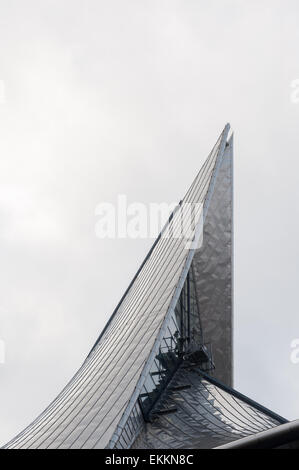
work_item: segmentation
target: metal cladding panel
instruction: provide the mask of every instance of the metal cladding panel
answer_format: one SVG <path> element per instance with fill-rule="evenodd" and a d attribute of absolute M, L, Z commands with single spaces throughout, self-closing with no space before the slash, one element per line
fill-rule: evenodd
<path fill-rule="evenodd" d="M 213 358 L 215 365 L 215 376 L 222 382 L 229 386 L 233 386 L 233 136 L 226 147 L 205 221 L 203 232 L 203 246 L 194 256 L 193 263 L 200 311 L 200 315 L 204 336 L 204 341 L 212 344 Z"/>
<path fill-rule="evenodd" d="M 200 371 L 193 369 L 188 370 L 182 367 L 177 372 L 157 406 L 157 415 L 152 423 L 146 423 L 131 447 L 137 449 L 209 449 L 244 438 L 275 427 L 281 424 L 284 420 L 277 419 L 247 403 L 237 396 L 237 392 L 225 390 L 208 379 L 202 377 Z M 171 413 L 159 415 L 159 410 L 170 408 L 177 410 Z"/>
<path fill-rule="evenodd" d="M 57 398 L 36 421 L 6 446 L 8 448 L 24 448 L 79 449 L 106 448 L 117 429 L 122 430 L 136 405 L 136 390 L 142 386 L 145 370 L 150 361 L 152 351 L 159 335 L 166 316 L 180 290 L 180 283 L 187 271 L 186 263 L 192 261 L 193 253 L 186 244 L 186 239 L 177 236 L 182 226 L 189 228 L 191 239 L 195 237 L 197 228 L 182 210 L 185 202 L 205 204 L 207 195 L 211 195 L 211 190 L 219 162 L 222 158 L 229 128 L 227 125 L 209 157 L 180 205 L 165 228 L 176 236 L 166 237 L 164 231 L 157 241 L 132 284 L 111 318 L 91 353 L 76 375 Z"/>

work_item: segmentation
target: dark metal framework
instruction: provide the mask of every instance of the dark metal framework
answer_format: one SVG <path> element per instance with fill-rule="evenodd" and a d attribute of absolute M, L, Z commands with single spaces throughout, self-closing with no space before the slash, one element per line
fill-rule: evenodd
<path fill-rule="evenodd" d="M 150 371 L 139 396 L 139 403 L 146 423 L 152 420 L 151 412 L 174 375 L 182 363 L 186 362 L 196 364 L 203 370 L 210 371 L 215 368 L 212 357 L 211 345 L 205 345 L 203 341 L 203 334 L 200 322 L 200 316 L 198 308 L 198 302 L 192 267 L 191 267 L 182 290 L 179 300 L 174 311 L 168 320 L 167 325 L 166 332 L 159 347 L 159 351 L 154 360 Z"/>

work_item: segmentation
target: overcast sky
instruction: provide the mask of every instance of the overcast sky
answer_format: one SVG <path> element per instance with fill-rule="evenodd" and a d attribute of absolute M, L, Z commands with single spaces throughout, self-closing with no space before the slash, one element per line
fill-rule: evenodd
<path fill-rule="evenodd" d="M 153 240 L 100 240 L 95 235 L 95 207 L 102 202 L 116 203 L 119 194 L 126 194 L 129 202 L 170 202 L 179 200 L 184 194 L 228 120 L 235 131 L 235 388 L 290 419 L 299 418 L 299 366 L 291 363 L 291 342 L 299 336 L 299 174 L 299 104 L 291 101 L 291 83 L 299 77 L 299 4 L 297 0 L 87 0 L 0 0 L 0 317 L 0 339 L 6 343 L 6 363 L 0 366 L 0 442 L 4 443 L 32 421 L 58 393 L 81 364 L 147 252 Z"/>

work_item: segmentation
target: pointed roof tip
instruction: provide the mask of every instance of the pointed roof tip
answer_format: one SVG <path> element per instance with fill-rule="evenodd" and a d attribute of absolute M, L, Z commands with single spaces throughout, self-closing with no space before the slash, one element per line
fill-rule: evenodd
<path fill-rule="evenodd" d="M 224 128 L 223 133 L 222 131 L 221 137 L 223 149 L 226 145 L 229 139 L 229 136 L 231 127 L 229 123 L 227 123 Z"/>
<path fill-rule="evenodd" d="M 226 134 L 226 138 L 228 143 L 231 142 L 233 142 L 234 136 L 234 132 L 232 128 L 231 127 L 230 123 L 227 123 L 224 129 L 224 133 Z"/>
<path fill-rule="evenodd" d="M 227 136 L 231 130 L 231 126 L 230 123 L 228 123 L 225 125 L 224 132 L 224 134 L 225 132 Z"/>
<path fill-rule="evenodd" d="M 223 133 L 222 131 L 222 136 L 225 138 L 227 138 L 231 128 L 230 123 L 227 123 L 224 128 Z"/>

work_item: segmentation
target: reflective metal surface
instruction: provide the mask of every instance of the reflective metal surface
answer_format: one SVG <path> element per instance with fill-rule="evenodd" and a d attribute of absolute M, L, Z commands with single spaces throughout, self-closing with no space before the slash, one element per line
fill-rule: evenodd
<path fill-rule="evenodd" d="M 184 284 L 191 267 L 193 258 L 196 250 L 197 243 L 187 250 L 185 240 L 180 240 L 180 250 L 174 255 L 177 257 L 182 249 L 187 251 L 187 255 L 180 260 L 181 265 L 179 269 L 179 276 L 177 277 L 175 287 L 166 310 L 165 310 L 161 324 L 154 341 L 153 346 L 143 368 L 141 375 L 139 379 L 122 417 L 107 447 L 113 448 L 121 435 L 128 419 L 142 391 L 143 386 L 148 377 L 154 362 L 159 352 L 160 347 L 166 334 L 170 319 L 179 301 Z M 228 124 L 213 150 L 208 160 L 209 162 L 214 154 L 213 163 L 208 179 L 200 172 L 184 199 L 181 207 L 184 207 L 184 203 L 203 203 L 203 225 L 205 222 L 210 204 L 225 150 L 229 128 Z M 189 229 L 193 234 L 194 239 L 198 234 L 198 228 L 200 227 L 201 219 L 195 227 L 191 222 Z M 178 214 L 178 223 L 183 226 L 188 224 L 179 210 L 174 217 L 174 220 Z M 198 188 L 204 186 L 204 191 Z"/>
<path fill-rule="evenodd" d="M 140 417 L 137 404 L 138 398 L 158 351 L 170 318 L 174 311 L 193 259 L 194 248 L 187 249 L 185 238 L 169 238 L 161 236 L 149 256 L 92 352 L 73 379 L 47 410 L 22 433 L 6 446 L 10 448 L 48 448 L 52 449 L 75 448 L 102 448 L 115 445 L 134 412 Z M 188 228 L 193 240 L 199 228 L 190 221 L 182 209 L 185 202 L 203 203 L 206 216 L 225 148 L 229 126 L 226 126 L 212 152 L 166 228 L 176 234 L 182 225 Z"/>
<path fill-rule="evenodd" d="M 203 241 L 202 249 L 195 253 L 193 263 L 199 302 L 200 315 L 205 341 L 213 345 L 213 356 L 215 364 L 215 376 L 221 381 L 229 386 L 233 385 L 233 274 L 233 141 L 232 137 L 225 150 L 214 191 L 212 196 L 204 226 Z"/>
<path fill-rule="evenodd" d="M 156 241 L 83 365 L 75 376 L 53 403 L 26 429 L 8 444 L 6 448 L 77 449 L 116 448 L 206 448 L 218 446 L 276 426 L 284 421 L 206 375 L 203 371 L 213 374 L 214 362 L 216 367 L 215 374 L 227 384 L 231 384 L 233 371 L 232 338 L 232 262 L 233 249 L 232 228 L 232 175 L 233 141 L 226 142 L 230 126 L 226 126 L 210 155 L 182 201 Z M 184 209 L 187 202 L 203 207 L 203 215 L 195 220 Z M 203 245 L 197 250 L 201 238 L 200 229 L 203 225 Z M 188 240 L 180 236 L 182 227 L 189 236 Z"/>

